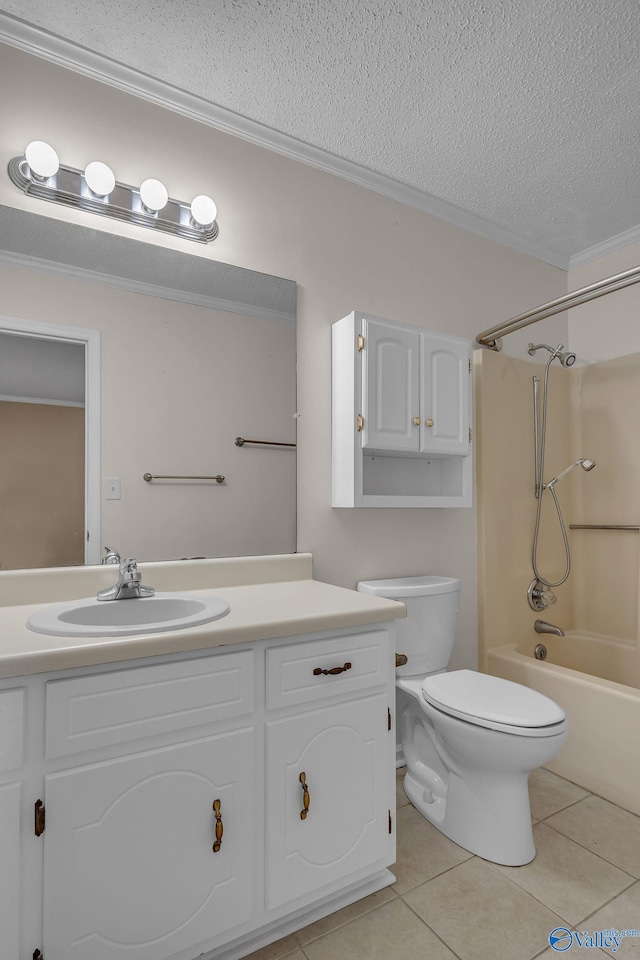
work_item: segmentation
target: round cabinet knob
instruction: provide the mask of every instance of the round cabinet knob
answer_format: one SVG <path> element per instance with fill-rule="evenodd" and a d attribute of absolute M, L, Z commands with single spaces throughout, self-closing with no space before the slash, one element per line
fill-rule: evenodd
<path fill-rule="evenodd" d="M 414 417 L 413 420 L 413 424 L 417 426 L 419 426 L 421 422 L 421 421 L 420 417 Z"/>
<path fill-rule="evenodd" d="M 427 427 L 432 427 L 434 426 L 434 422 L 433 419 L 430 418 L 426 420 L 425 423 Z"/>

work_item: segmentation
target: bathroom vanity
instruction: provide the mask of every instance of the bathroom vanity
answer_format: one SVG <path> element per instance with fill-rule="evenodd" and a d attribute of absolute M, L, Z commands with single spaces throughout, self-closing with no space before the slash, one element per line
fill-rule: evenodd
<path fill-rule="evenodd" d="M 394 881 L 387 868 L 395 860 L 394 618 L 405 615 L 403 605 L 313 581 L 310 555 L 289 556 L 140 565 L 147 582 L 159 589 L 210 591 L 228 602 L 231 610 L 223 619 L 189 629 L 139 636 L 95 639 L 51 637 L 26 630 L 25 621 L 41 604 L 93 595 L 114 577 L 105 567 L 0 573 L 0 924 L 3 960 L 77 960 L 237 958 Z"/>

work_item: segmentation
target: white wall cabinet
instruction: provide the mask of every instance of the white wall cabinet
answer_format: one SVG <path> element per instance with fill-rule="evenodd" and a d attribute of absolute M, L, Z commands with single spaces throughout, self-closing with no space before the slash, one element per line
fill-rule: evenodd
<path fill-rule="evenodd" d="M 473 478 L 470 375 L 470 341 L 436 333 L 355 312 L 334 324 L 332 330 L 332 429 L 333 507 L 362 507 L 471 506 Z"/>
<path fill-rule="evenodd" d="M 5 755 L 23 767 L 3 770 L 0 753 L 0 915 L 3 960 L 82 960 L 89 955 L 95 960 L 234 960 L 310 921 L 394 882 L 387 868 L 396 859 L 393 823 L 395 742 L 391 708 L 394 703 L 393 625 L 384 624 L 227 647 L 221 653 L 178 655 L 32 677 L 0 682 L 0 710 L 11 711 L 12 722 Z M 35 799 L 44 801 L 44 830 L 33 828 Z M 33 716 L 27 739 L 22 737 L 23 694 Z"/>

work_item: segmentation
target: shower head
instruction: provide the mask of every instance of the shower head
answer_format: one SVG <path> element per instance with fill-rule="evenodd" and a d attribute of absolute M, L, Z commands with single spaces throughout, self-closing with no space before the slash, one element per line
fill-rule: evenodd
<path fill-rule="evenodd" d="M 561 364 L 565 367 L 570 367 L 575 363 L 576 359 L 576 354 L 571 352 L 562 352 L 557 355 L 560 360 Z"/>
<path fill-rule="evenodd" d="M 546 349 L 551 355 L 550 362 L 554 359 L 558 358 L 564 367 L 571 367 L 576 361 L 576 354 L 571 352 L 564 351 L 564 345 L 560 343 L 554 348 L 547 344 L 538 344 L 528 343 L 528 353 L 532 356 L 540 349 Z"/>
<path fill-rule="evenodd" d="M 554 485 L 571 471 L 575 467 L 579 465 L 587 472 L 591 470 L 596 466 L 596 462 L 588 458 L 580 458 L 550 481 L 543 486 L 546 488 L 553 489 Z"/>

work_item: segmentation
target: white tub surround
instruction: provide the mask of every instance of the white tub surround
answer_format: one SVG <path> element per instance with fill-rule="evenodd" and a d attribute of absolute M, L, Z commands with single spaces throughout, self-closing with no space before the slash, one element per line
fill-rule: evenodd
<path fill-rule="evenodd" d="M 0 839 L 4 853 L 0 867 L 2 960 L 41 956 L 49 960 L 123 960 L 135 954 L 137 960 L 234 960 L 395 881 L 388 868 L 395 860 L 394 618 L 406 615 L 403 605 L 313 581 L 310 555 L 141 564 L 145 582 L 159 589 L 210 592 L 225 598 L 231 609 L 227 617 L 201 626 L 155 635 L 99 639 L 50 637 L 26 630 L 29 613 L 52 601 L 90 596 L 113 581 L 118 569 L 106 567 L 0 574 Z"/>

